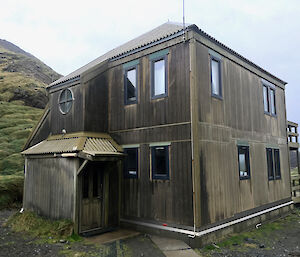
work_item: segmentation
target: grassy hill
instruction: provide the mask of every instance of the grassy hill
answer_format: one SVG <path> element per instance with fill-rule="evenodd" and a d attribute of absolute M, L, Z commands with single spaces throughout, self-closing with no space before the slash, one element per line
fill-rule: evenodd
<path fill-rule="evenodd" d="M 47 85 L 61 76 L 39 60 L 37 58 L 11 43 L 5 40 L 0 40 L 0 208 L 9 206 L 17 200 L 22 200 L 24 163 L 24 159 L 20 153 L 31 131 L 39 119 L 48 100 L 45 87 Z"/>
<path fill-rule="evenodd" d="M 18 47 L 7 41 L 0 39 L 0 101 L 11 102 L 16 100 L 20 101 L 25 105 L 40 108 L 44 108 L 48 100 L 46 93 L 45 86 L 61 77 L 61 75 L 52 70 L 52 69 L 36 58 Z"/>

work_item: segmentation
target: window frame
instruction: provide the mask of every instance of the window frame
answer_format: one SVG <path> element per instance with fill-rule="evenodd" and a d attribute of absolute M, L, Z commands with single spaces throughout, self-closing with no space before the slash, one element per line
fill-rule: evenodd
<path fill-rule="evenodd" d="M 170 180 L 170 145 L 152 145 L 154 146 L 150 146 L 151 158 L 151 174 L 152 180 Z M 165 155 L 166 161 L 165 159 L 166 165 L 166 169 L 167 167 L 166 173 L 165 175 L 157 174 L 155 170 L 155 162 L 156 164 L 155 155 L 155 150 L 156 148 L 160 148 L 163 147 L 165 151 Z"/>
<path fill-rule="evenodd" d="M 211 96 L 217 98 L 221 100 L 223 99 L 223 94 L 222 89 L 223 91 L 222 80 L 222 59 L 215 56 L 211 54 L 210 55 L 210 80 L 211 92 Z M 212 80 L 213 76 L 212 71 L 212 62 L 214 61 L 218 62 L 218 67 L 219 85 L 219 94 L 217 94 L 213 93 L 213 85 Z"/>
<path fill-rule="evenodd" d="M 138 79 L 138 64 L 134 64 L 134 65 L 129 66 L 125 68 L 124 69 L 124 103 L 125 105 L 129 105 L 138 103 L 138 84 L 139 86 Z M 127 77 L 128 71 L 134 70 L 132 69 L 135 69 L 136 73 L 136 99 L 134 100 L 128 100 L 127 95 Z"/>
<path fill-rule="evenodd" d="M 136 156 L 136 173 L 135 175 L 131 174 L 129 174 L 128 167 L 126 165 L 127 161 L 125 156 L 124 163 L 123 172 L 124 178 L 131 178 L 138 179 L 139 167 L 139 147 L 123 147 L 124 153 L 128 155 L 128 150 L 135 150 Z"/>
<path fill-rule="evenodd" d="M 276 99 L 276 88 L 275 86 L 271 84 L 266 82 L 267 81 L 262 81 L 263 97 L 263 105 L 264 113 L 271 116 L 276 117 L 277 117 Z M 268 111 L 265 110 L 265 103 L 264 92 L 264 88 L 268 89 L 267 90 L 267 101 Z M 273 100 L 274 108 L 274 113 L 272 113 L 272 106 L 271 95 L 271 91 L 275 92 L 274 93 L 274 102 Z"/>
<path fill-rule="evenodd" d="M 250 155 L 249 146 L 243 145 L 239 145 L 237 146 L 238 158 L 238 162 L 239 178 L 240 180 L 244 180 L 251 179 L 250 164 Z M 246 176 L 241 177 L 240 172 L 241 172 L 240 167 L 240 161 L 239 156 L 241 152 L 242 151 L 246 151 L 245 154 L 245 163 L 247 170 L 248 175 Z"/>
<path fill-rule="evenodd" d="M 267 147 L 266 150 L 267 169 L 268 180 L 270 181 L 275 180 L 280 180 L 281 178 L 281 174 L 280 155 L 280 149 Z M 268 155 L 268 153 L 271 153 L 271 165 L 273 166 L 269 166 Z M 276 154 L 274 153 L 278 153 L 278 159 L 276 158 Z M 273 172 L 268 172 L 271 170 Z M 271 175 L 270 177 L 270 173 L 272 173 Z"/>
<path fill-rule="evenodd" d="M 274 149 L 274 172 L 275 180 L 277 180 L 281 179 L 281 172 L 280 157 L 280 149 Z M 278 158 L 277 160 L 275 153 L 277 152 L 278 154 Z M 278 166 L 279 176 L 277 173 L 277 168 Z"/>
<path fill-rule="evenodd" d="M 150 71 L 151 89 L 151 99 L 153 99 L 164 98 L 168 96 L 168 54 L 164 54 L 164 55 L 153 58 L 151 58 L 150 63 L 150 67 L 151 73 Z M 155 95 L 155 70 L 154 66 L 156 62 L 160 61 L 163 60 L 164 60 L 165 70 L 164 68 L 165 80 L 165 93 L 157 95 Z"/>
<path fill-rule="evenodd" d="M 58 99 L 58 106 L 60 111 L 63 115 L 68 114 L 71 110 L 72 109 L 74 100 L 75 100 L 74 97 L 73 90 L 72 92 L 71 88 L 64 88 L 60 93 Z M 62 94 L 64 91 L 70 91 L 71 93 L 71 100 L 63 100 L 62 102 L 61 98 Z M 65 112 L 61 109 L 61 104 L 64 103 L 68 103 L 66 102 L 71 102 L 71 106 L 69 110 Z"/>

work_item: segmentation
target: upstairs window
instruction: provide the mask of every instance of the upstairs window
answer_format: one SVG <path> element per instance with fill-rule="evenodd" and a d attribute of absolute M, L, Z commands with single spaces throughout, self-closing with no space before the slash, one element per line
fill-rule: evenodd
<path fill-rule="evenodd" d="M 211 56 L 211 90 L 212 96 L 219 98 L 222 98 L 222 93 L 221 74 L 221 60 L 213 56 Z"/>
<path fill-rule="evenodd" d="M 266 148 L 267 161 L 268 179 L 271 180 L 277 179 L 281 179 L 280 159 L 280 153 L 279 149 Z"/>
<path fill-rule="evenodd" d="M 268 91 L 268 87 L 264 85 L 263 86 L 263 93 L 264 107 L 264 111 L 267 113 L 269 113 L 269 99 L 268 94 L 269 96 Z"/>
<path fill-rule="evenodd" d="M 125 104 L 132 104 L 137 102 L 137 66 L 136 66 L 125 70 L 124 79 L 124 84 L 125 100 Z"/>
<path fill-rule="evenodd" d="M 274 89 L 270 89 L 270 111 L 272 115 L 276 115 L 275 100 L 275 91 Z"/>
<path fill-rule="evenodd" d="M 124 177 L 127 178 L 137 178 L 138 176 L 138 148 L 128 148 L 123 150 L 126 155 L 124 165 Z"/>
<path fill-rule="evenodd" d="M 264 112 L 267 114 L 274 116 L 276 115 L 276 104 L 275 87 L 270 85 L 266 83 L 263 83 L 263 96 Z"/>
<path fill-rule="evenodd" d="M 164 56 L 159 58 L 151 60 L 151 95 L 152 99 L 163 97 L 167 96 L 168 92 L 167 91 L 167 56 Z"/>
<path fill-rule="evenodd" d="M 169 146 L 152 146 L 151 149 L 152 163 L 151 161 L 152 173 L 152 179 L 159 179 L 168 180 L 169 178 Z"/>
<path fill-rule="evenodd" d="M 72 106 L 73 100 L 73 95 L 71 90 L 67 88 L 62 91 L 59 97 L 59 108 L 62 114 L 67 114 L 70 110 Z"/>
<path fill-rule="evenodd" d="M 240 180 L 247 179 L 251 178 L 250 177 L 250 167 L 249 150 L 249 146 L 238 146 L 238 156 L 239 170 L 239 174 Z"/>

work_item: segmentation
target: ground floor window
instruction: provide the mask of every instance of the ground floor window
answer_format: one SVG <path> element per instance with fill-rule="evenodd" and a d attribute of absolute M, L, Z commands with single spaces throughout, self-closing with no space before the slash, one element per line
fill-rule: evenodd
<path fill-rule="evenodd" d="M 169 178 L 169 147 L 168 145 L 166 146 L 152 146 L 151 149 L 151 161 L 152 175 L 152 179 L 161 179 L 168 180 Z"/>
<path fill-rule="evenodd" d="M 249 146 L 238 146 L 238 154 L 239 172 L 239 176 L 241 180 L 246 179 L 250 179 L 250 167 L 249 150 Z"/>
<path fill-rule="evenodd" d="M 124 167 L 124 177 L 127 178 L 137 178 L 138 176 L 138 148 L 124 148 L 124 152 L 126 156 L 125 158 Z"/>
<path fill-rule="evenodd" d="M 280 159 L 280 153 L 279 149 L 267 148 L 266 149 L 267 162 L 268 178 L 269 180 L 280 179 L 281 179 Z"/>

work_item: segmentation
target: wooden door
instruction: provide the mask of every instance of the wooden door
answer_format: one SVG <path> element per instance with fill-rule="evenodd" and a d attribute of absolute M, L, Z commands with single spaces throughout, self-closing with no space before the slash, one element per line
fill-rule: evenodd
<path fill-rule="evenodd" d="M 103 225 L 102 219 L 103 213 L 103 172 L 95 167 L 90 166 L 84 171 L 82 176 L 81 209 L 81 214 L 80 231 L 83 232 L 91 230 L 101 229 Z"/>

